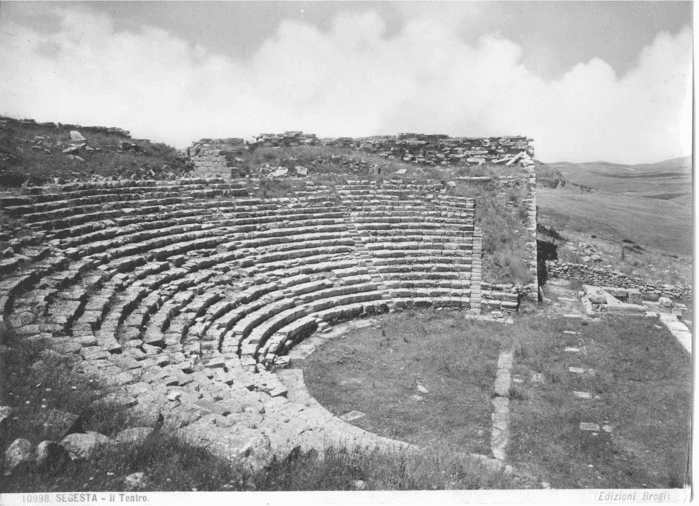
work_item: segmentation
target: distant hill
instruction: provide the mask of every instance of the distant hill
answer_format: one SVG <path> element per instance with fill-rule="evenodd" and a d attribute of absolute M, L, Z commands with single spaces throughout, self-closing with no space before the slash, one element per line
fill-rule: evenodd
<path fill-rule="evenodd" d="M 682 157 L 649 164 L 640 164 L 632 166 L 638 170 L 646 171 L 678 171 L 682 172 L 693 173 L 692 160 L 691 156 L 685 156 L 687 157 Z"/>
<path fill-rule="evenodd" d="M 691 156 L 651 163 L 631 165 L 619 164 L 599 161 L 580 163 L 561 162 L 549 163 L 549 166 L 559 171 L 567 181 L 576 185 L 583 185 L 603 192 L 624 194 L 664 200 L 669 200 L 682 205 L 692 205 L 692 178 L 693 172 Z"/>

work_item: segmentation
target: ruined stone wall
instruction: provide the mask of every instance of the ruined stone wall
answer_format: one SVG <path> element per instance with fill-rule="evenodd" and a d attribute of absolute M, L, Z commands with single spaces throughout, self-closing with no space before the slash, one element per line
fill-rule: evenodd
<path fill-rule="evenodd" d="M 678 299 L 692 300 L 692 285 L 676 285 L 653 283 L 631 277 L 621 272 L 609 268 L 593 267 L 587 265 L 554 261 L 546 261 L 547 272 L 550 277 L 554 277 L 578 280 L 588 285 L 614 287 L 639 290 L 649 300 L 663 296 Z"/>
<path fill-rule="evenodd" d="M 247 151 L 261 147 L 328 146 L 353 149 L 377 155 L 386 159 L 431 166 L 461 166 L 480 165 L 486 163 L 509 165 L 517 164 L 526 167 L 533 166 L 534 149 L 530 144 L 534 140 L 523 136 L 478 138 L 457 137 L 453 138 L 445 135 L 402 134 L 395 136 L 379 136 L 360 138 L 341 137 L 337 138 L 318 138 L 313 134 L 305 134 L 300 131 L 291 131 L 280 134 L 261 134 L 247 143 L 242 139 L 202 139 L 187 149 L 187 154 L 195 165 L 195 175 L 206 177 L 236 177 L 240 173 L 236 169 L 243 163 L 243 159 L 235 160 Z"/>
<path fill-rule="evenodd" d="M 533 147 L 529 144 L 534 140 L 523 136 L 478 138 L 464 137 L 450 137 L 446 135 L 431 135 L 406 133 L 395 136 L 378 136 L 354 139 L 348 138 L 322 139 L 321 144 L 331 146 L 353 148 L 370 153 L 374 153 L 385 158 L 400 160 L 405 162 L 429 165 L 467 165 L 482 164 L 487 162 L 508 164 L 516 156 L 528 152 L 527 156 L 523 155 L 513 162 L 532 158 L 534 154 Z"/>
<path fill-rule="evenodd" d="M 241 157 L 248 149 L 246 144 L 243 139 L 234 138 L 216 140 L 208 139 L 203 139 L 195 143 L 187 149 L 186 153 L 194 165 L 194 175 L 197 177 L 220 177 L 228 179 L 232 177 L 240 177 L 240 172 L 238 166 L 244 161 Z"/>
<path fill-rule="evenodd" d="M 84 126 L 69 124 L 46 122 L 38 122 L 32 119 L 24 119 L 0 118 L 0 123 L 17 123 L 27 125 L 34 125 L 49 128 L 54 128 L 68 130 L 78 130 L 88 133 L 98 133 L 107 134 L 130 139 L 130 132 L 121 128 L 97 126 Z"/>

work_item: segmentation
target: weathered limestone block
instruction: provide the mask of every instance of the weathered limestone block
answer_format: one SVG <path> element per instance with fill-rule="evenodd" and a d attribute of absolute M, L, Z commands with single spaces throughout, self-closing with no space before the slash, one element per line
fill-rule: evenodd
<path fill-rule="evenodd" d="M 24 471 L 31 466 L 34 461 L 34 455 L 31 444 L 27 439 L 18 438 L 12 442 L 5 452 L 3 475 L 7 476 Z"/>
<path fill-rule="evenodd" d="M 110 438 L 98 433 L 89 431 L 85 433 L 74 433 L 67 436 L 61 440 L 60 444 L 66 448 L 70 454 L 79 459 L 88 460 L 100 449 L 114 442 Z"/>

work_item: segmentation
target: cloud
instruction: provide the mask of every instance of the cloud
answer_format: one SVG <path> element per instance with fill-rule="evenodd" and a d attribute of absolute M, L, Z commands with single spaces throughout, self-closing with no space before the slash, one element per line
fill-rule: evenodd
<path fill-rule="evenodd" d="M 577 64 L 558 80 L 544 80 L 522 65 L 522 48 L 497 34 L 481 37 L 476 45 L 465 44 L 457 35 L 456 24 L 425 16 L 408 18 L 399 34 L 387 39 L 384 19 L 372 12 L 338 15 L 327 32 L 305 22 L 287 20 L 247 59 L 234 59 L 191 44 L 159 28 L 145 26 L 136 31 L 117 31 L 109 18 L 77 9 L 53 9 L 61 28 L 49 33 L 8 20 L 0 28 L 0 112 L 41 120 L 124 127 L 135 135 L 183 147 L 202 137 L 247 137 L 263 132 L 302 130 L 324 136 L 362 136 L 406 132 L 444 133 L 455 136 L 527 135 L 534 138 L 538 158 L 547 161 L 581 161 L 602 160 L 626 163 L 649 162 L 689 154 L 691 147 L 691 88 L 692 34 L 689 26 L 674 36 L 663 32 L 641 52 L 635 68 L 621 77 L 601 58 Z"/>

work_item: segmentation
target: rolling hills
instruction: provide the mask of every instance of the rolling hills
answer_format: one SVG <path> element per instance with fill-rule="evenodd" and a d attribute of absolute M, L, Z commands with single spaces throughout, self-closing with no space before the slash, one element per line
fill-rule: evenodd
<path fill-rule="evenodd" d="M 616 193 L 671 201 L 676 204 L 687 206 L 692 206 L 692 180 L 693 174 L 691 156 L 687 156 L 655 163 L 632 165 L 617 164 L 599 161 L 580 163 L 559 162 L 546 164 L 551 167 L 559 170 L 567 181 L 575 185 L 580 185 L 608 193 Z"/>

